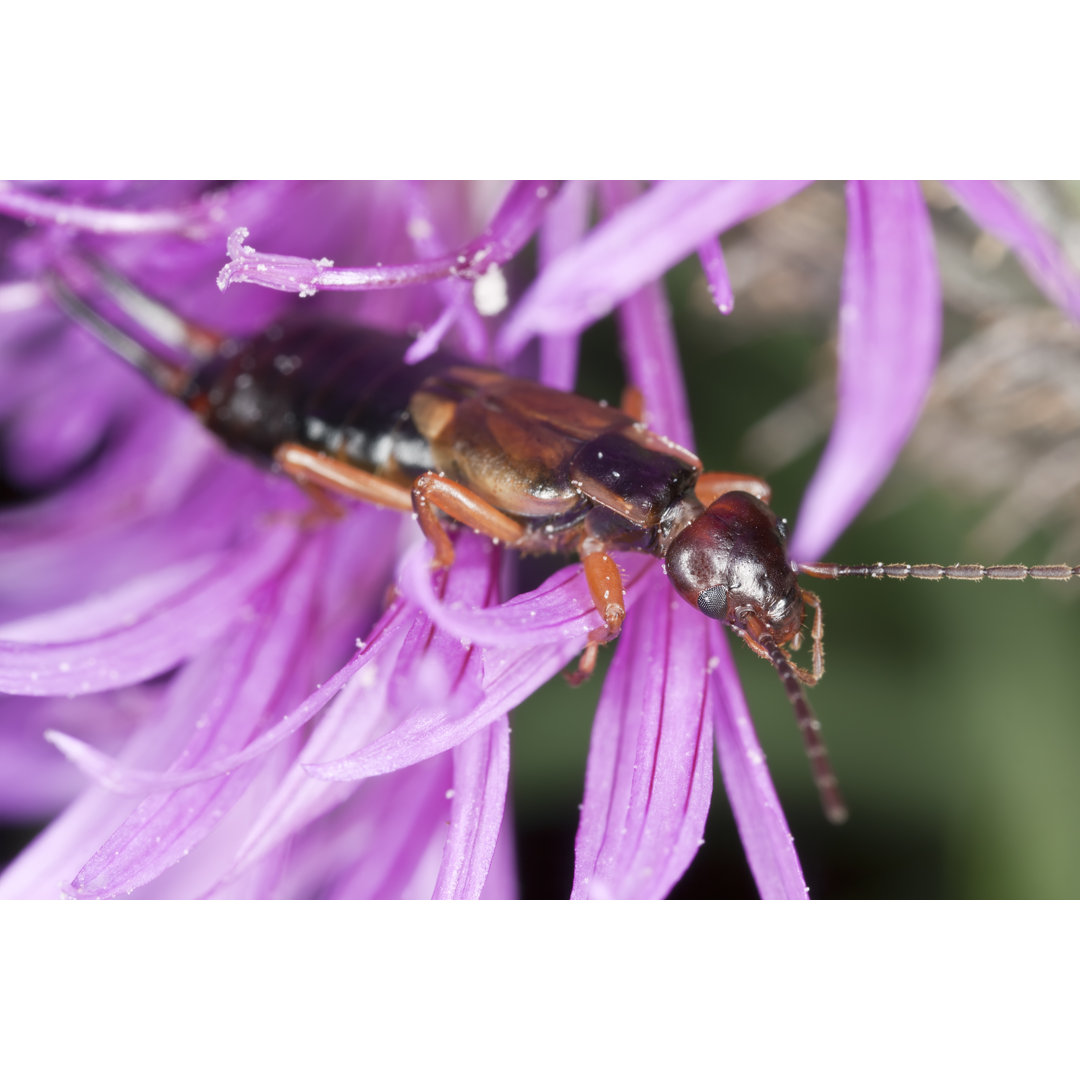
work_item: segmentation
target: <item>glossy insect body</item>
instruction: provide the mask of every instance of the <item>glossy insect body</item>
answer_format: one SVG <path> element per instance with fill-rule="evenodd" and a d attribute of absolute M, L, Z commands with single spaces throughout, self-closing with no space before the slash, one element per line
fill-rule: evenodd
<path fill-rule="evenodd" d="M 185 322 L 105 267 L 78 262 L 50 278 L 59 305 L 163 390 L 187 404 L 230 448 L 287 473 L 318 498 L 327 490 L 415 513 L 442 566 L 454 560 L 443 518 L 455 520 L 524 552 L 577 552 L 604 628 L 594 634 L 579 664 L 578 679 L 591 673 L 599 644 L 618 635 L 625 612 L 621 578 L 609 552 L 634 550 L 662 557 L 676 591 L 705 614 L 724 622 L 777 668 L 793 702 L 829 818 L 841 821 L 846 815 L 813 718 L 797 682 L 815 683 L 823 672 L 822 621 L 817 597 L 801 589 L 785 548 L 783 527 L 767 505 L 769 486 L 756 477 L 705 472 L 694 454 L 651 431 L 635 415 L 440 353 L 410 366 L 402 361 L 410 341 L 353 324 L 322 319 L 294 319 L 245 341 L 231 341 Z M 812 672 L 792 666 L 783 646 L 800 640 L 804 600 L 814 606 Z"/>
<path fill-rule="evenodd" d="M 586 536 L 615 549 L 637 549 L 660 554 L 701 469 L 695 456 L 659 438 L 621 411 L 439 353 L 410 366 L 401 361 L 409 341 L 348 323 L 306 319 L 277 327 L 237 348 L 230 346 L 201 367 L 181 396 L 230 447 L 269 463 L 277 461 L 300 480 L 317 483 L 318 475 L 305 473 L 306 451 L 410 492 L 418 478 L 430 472 L 464 487 L 520 526 L 520 535 L 507 542 L 526 552 L 577 550 Z"/>
<path fill-rule="evenodd" d="M 625 412 L 443 354 L 405 365 L 408 340 L 349 323 L 299 318 L 237 343 L 190 326 L 106 268 L 81 264 L 50 279 L 58 303 L 164 391 L 184 401 L 227 445 L 270 466 L 280 468 L 320 500 L 328 490 L 415 514 L 441 565 L 450 565 L 455 553 L 443 520 L 450 518 L 524 552 L 562 551 L 579 554 L 603 628 L 592 637 L 578 667 L 579 679 L 592 671 L 599 643 L 618 635 L 625 612 L 622 581 L 609 551 L 640 551 L 662 558 L 673 587 L 689 603 L 732 628 L 754 652 L 773 663 L 793 705 L 826 814 L 837 823 L 847 817 L 815 720 L 799 684 L 814 685 L 824 672 L 822 611 L 817 596 L 800 586 L 797 572 L 827 578 L 846 576 L 999 579 L 1076 577 L 1080 567 L 793 564 L 787 554 L 784 525 L 768 507 L 769 486 L 756 477 L 702 471 L 701 461 Z M 793 665 L 785 646 L 800 646 L 806 605 L 812 608 L 810 671 Z"/>

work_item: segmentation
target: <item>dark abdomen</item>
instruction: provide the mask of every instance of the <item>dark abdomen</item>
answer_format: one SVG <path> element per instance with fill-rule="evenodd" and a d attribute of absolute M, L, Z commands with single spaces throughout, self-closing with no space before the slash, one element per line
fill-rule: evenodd
<path fill-rule="evenodd" d="M 274 327 L 242 346 L 234 355 L 218 357 L 200 373 L 189 397 L 193 408 L 204 416 L 207 426 L 231 448 L 265 462 L 273 461 L 274 452 L 284 443 L 298 443 L 336 457 L 365 470 L 399 478 L 412 478 L 432 467 L 431 447 L 417 432 L 408 411 L 409 399 L 422 381 L 456 362 L 440 353 L 410 366 L 402 361 L 410 340 L 349 323 L 325 320 L 311 320 Z"/>

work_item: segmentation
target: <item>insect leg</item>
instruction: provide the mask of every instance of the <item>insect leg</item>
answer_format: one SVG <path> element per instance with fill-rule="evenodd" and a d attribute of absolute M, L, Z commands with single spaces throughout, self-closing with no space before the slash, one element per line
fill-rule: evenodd
<path fill-rule="evenodd" d="M 823 612 L 820 598 L 813 592 L 803 589 L 801 592 L 804 603 L 814 609 L 814 617 L 811 629 L 812 663 L 812 672 L 808 673 L 792 665 L 798 673 L 801 681 L 808 685 L 814 686 L 824 674 L 825 669 L 824 660 L 824 648 L 823 639 L 824 635 Z"/>
<path fill-rule="evenodd" d="M 642 421 L 644 417 L 644 401 L 642 393 L 638 387 L 631 385 L 627 385 L 622 392 L 620 403 L 620 411 L 637 421 Z"/>
<path fill-rule="evenodd" d="M 619 570 L 609 554 L 603 551 L 592 551 L 581 556 L 587 584 L 598 613 L 604 618 L 610 638 L 614 638 L 620 631 L 625 614 L 623 587 Z"/>
<path fill-rule="evenodd" d="M 306 489 L 335 491 L 353 498 L 405 512 L 412 509 L 412 499 L 408 490 L 382 478 L 296 443 L 283 443 L 275 453 L 275 460 L 282 470 Z"/>
<path fill-rule="evenodd" d="M 720 472 L 705 472 L 698 477 L 695 487 L 695 493 L 703 505 L 707 506 L 726 493 L 733 491 L 744 491 L 756 497 L 768 505 L 771 499 L 771 488 L 765 481 L 758 477 L 743 474 Z"/>
<path fill-rule="evenodd" d="M 494 539 L 511 545 L 519 541 L 524 534 L 524 527 L 461 484 L 429 471 L 417 478 L 411 490 L 411 503 L 425 536 L 430 540 L 435 549 L 434 566 L 450 566 L 454 560 L 454 550 L 446 531 L 435 512 L 436 508 L 456 521 Z"/>
<path fill-rule="evenodd" d="M 618 636 L 625 616 L 624 592 L 620 572 L 613 560 L 603 549 L 595 546 L 595 539 L 586 538 L 580 546 L 579 551 L 591 597 L 598 612 L 604 620 L 605 627 L 592 632 L 581 656 L 576 671 L 566 677 L 571 685 L 578 685 L 590 677 L 594 671 L 599 649 L 599 645 Z"/>

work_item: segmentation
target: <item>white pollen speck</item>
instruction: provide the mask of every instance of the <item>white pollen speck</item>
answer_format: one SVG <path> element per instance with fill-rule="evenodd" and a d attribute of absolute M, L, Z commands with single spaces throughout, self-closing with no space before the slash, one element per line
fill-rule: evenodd
<path fill-rule="evenodd" d="M 267 270 L 267 266 L 264 262 L 256 265 L 259 272 L 265 273 Z"/>
<path fill-rule="evenodd" d="M 720 661 L 719 657 L 715 656 L 711 656 L 708 660 L 707 665 L 707 671 L 711 673 L 716 670 L 719 665 Z"/>
<path fill-rule="evenodd" d="M 445 798 L 450 799 L 455 798 L 455 790 L 451 788 L 446 790 L 445 794 Z"/>
<path fill-rule="evenodd" d="M 476 280 L 473 287 L 473 298 L 476 309 L 482 316 L 493 316 L 498 314 L 506 308 L 508 300 L 508 292 L 505 278 L 498 266 L 492 264 L 483 275 Z"/>

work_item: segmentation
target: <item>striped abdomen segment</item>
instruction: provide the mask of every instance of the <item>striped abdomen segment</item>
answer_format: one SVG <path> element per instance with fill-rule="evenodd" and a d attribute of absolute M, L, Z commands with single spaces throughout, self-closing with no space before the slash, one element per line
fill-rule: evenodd
<path fill-rule="evenodd" d="M 401 360 L 410 340 L 349 323 L 327 320 L 304 320 L 273 327 L 228 355 L 224 351 L 199 373 L 187 397 L 190 405 L 202 415 L 207 426 L 233 449 L 268 463 L 284 443 L 297 443 L 330 454 L 367 471 L 411 478 L 432 467 L 430 446 L 417 431 L 408 412 L 408 402 L 421 382 L 455 362 L 437 354 L 411 366 Z"/>

